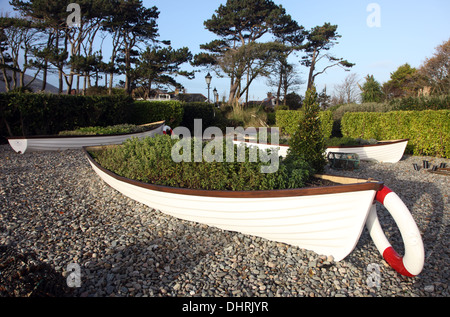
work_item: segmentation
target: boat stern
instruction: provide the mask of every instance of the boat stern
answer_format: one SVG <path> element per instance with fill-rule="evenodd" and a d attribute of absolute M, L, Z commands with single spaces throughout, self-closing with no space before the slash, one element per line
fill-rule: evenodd
<path fill-rule="evenodd" d="M 28 144 L 28 140 L 24 138 L 22 139 L 13 139 L 9 138 L 8 141 L 10 145 L 14 151 L 20 154 L 24 154 L 26 152 Z"/>

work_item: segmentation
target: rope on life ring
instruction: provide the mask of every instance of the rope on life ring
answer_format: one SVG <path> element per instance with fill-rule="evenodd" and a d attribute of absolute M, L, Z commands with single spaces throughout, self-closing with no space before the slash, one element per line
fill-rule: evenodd
<path fill-rule="evenodd" d="M 400 274 L 411 277 L 418 275 L 422 271 L 424 264 L 424 248 L 421 236 L 418 228 L 414 220 L 407 207 L 399 197 L 387 187 L 383 186 L 376 194 L 376 201 L 380 202 L 389 212 L 399 228 L 403 241 L 405 249 L 405 255 L 402 257 L 396 252 L 387 239 L 379 222 L 376 209 L 375 201 L 370 211 L 366 222 L 366 226 L 377 248 L 388 264 Z"/>
<path fill-rule="evenodd" d="M 168 126 L 166 124 L 163 128 L 163 134 L 166 135 L 171 135 L 173 134 L 173 130 Z"/>

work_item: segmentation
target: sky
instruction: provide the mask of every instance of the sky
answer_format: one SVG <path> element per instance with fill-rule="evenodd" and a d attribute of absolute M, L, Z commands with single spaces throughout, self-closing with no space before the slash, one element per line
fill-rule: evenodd
<path fill-rule="evenodd" d="M 328 95 L 332 95 L 335 86 L 342 83 L 349 74 L 355 73 L 362 84 L 368 73 L 381 83 L 388 81 L 392 72 L 405 63 L 417 68 L 421 66 L 426 58 L 432 56 L 437 46 L 450 39 L 450 20 L 447 15 L 450 10 L 450 1 L 446 0 L 390 0 L 319 0 L 315 1 L 297 0 L 272 0 L 277 4 L 282 5 L 295 21 L 307 29 L 329 22 L 338 26 L 338 33 L 342 36 L 334 47 L 328 52 L 337 57 L 342 58 L 356 64 L 349 73 L 338 67 L 334 67 L 316 78 L 316 88 L 320 91 L 326 86 Z M 201 52 L 199 46 L 218 38 L 205 28 L 203 22 L 211 17 L 219 6 L 226 3 L 226 0 L 142 0 L 145 7 L 156 6 L 160 12 L 158 22 L 160 40 L 170 40 L 173 48 L 188 47 L 193 54 Z M 185 86 L 188 93 L 202 93 L 207 96 L 207 87 L 205 81 L 206 70 L 197 68 L 196 79 L 188 80 L 181 77 L 176 78 Z M 267 79 L 261 78 L 250 87 L 249 100 L 263 100 L 268 92 L 276 90 L 267 85 Z M 215 87 L 221 96 L 229 96 L 229 78 L 219 78 L 212 72 L 211 92 Z M 292 57 L 290 61 L 298 66 L 301 77 L 306 83 L 309 69 L 300 65 L 301 53 Z M 0 12 L 12 12 L 7 0 L 0 0 Z M 306 87 L 304 83 L 296 93 L 303 95 Z M 108 44 L 104 44 L 103 51 L 108 52 Z M 185 66 L 185 70 L 193 70 L 189 66 Z"/>

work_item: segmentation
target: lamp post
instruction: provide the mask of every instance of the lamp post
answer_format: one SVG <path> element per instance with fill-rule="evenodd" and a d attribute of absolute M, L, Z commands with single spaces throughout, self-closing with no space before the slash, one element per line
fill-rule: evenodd
<path fill-rule="evenodd" d="M 208 73 L 205 77 L 206 83 L 207 83 L 208 95 L 208 104 L 210 101 L 210 86 L 212 78 L 212 77 L 209 72 Z"/>

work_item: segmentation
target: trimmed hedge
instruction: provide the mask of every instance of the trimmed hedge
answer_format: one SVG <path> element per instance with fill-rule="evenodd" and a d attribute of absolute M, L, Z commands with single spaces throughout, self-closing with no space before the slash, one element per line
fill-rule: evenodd
<path fill-rule="evenodd" d="M 182 104 L 184 109 L 183 117 L 182 121 L 180 125 L 189 129 L 193 135 L 194 131 L 194 119 L 202 119 L 202 132 L 209 127 L 218 127 L 224 131 L 226 127 L 230 125 L 235 125 L 229 120 L 227 120 L 221 110 L 213 106 L 214 105 L 203 102 L 187 102 Z"/>
<path fill-rule="evenodd" d="M 130 117 L 129 122 L 135 124 L 143 124 L 165 120 L 167 125 L 169 125 L 172 129 L 180 125 L 183 119 L 184 111 L 184 107 L 182 102 L 176 101 L 135 101 L 132 106 L 130 113 Z"/>
<path fill-rule="evenodd" d="M 276 113 L 276 125 L 280 128 L 280 132 L 283 134 L 293 135 L 296 130 L 296 126 L 298 125 L 301 120 L 303 116 L 303 112 L 295 110 L 277 110 Z M 320 111 L 319 114 L 321 122 L 321 125 L 325 140 L 332 135 L 333 124 L 332 111 Z"/>
<path fill-rule="evenodd" d="M 102 127 L 123 124 L 133 124 L 138 125 L 165 120 L 168 125 L 175 127 L 182 123 L 184 111 L 183 104 L 178 101 L 161 101 L 156 102 L 146 101 L 134 101 L 131 97 L 122 95 L 102 96 L 82 96 L 47 94 L 15 93 L 1 93 L 0 98 L 0 136 L 41 135 L 53 135 L 66 130 L 72 130 L 83 127 L 98 126 Z"/>
<path fill-rule="evenodd" d="M 132 98 L 118 95 L 112 96 L 80 96 L 48 94 L 10 93 L 4 93 L 0 95 L 0 131 L 1 135 L 6 136 L 10 134 L 15 135 L 35 135 L 56 134 L 61 131 L 66 130 L 72 130 L 79 127 L 96 126 L 106 126 L 127 123 L 131 106 L 133 102 Z"/>
<path fill-rule="evenodd" d="M 408 151 L 415 155 L 425 155 L 450 158 L 450 110 L 427 110 L 423 111 L 396 111 L 384 113 L 346 113 L 342 119 L 341 124 L 342 133 L 344 137 L 384 140 L 405 138 L 410 140 Z"/>

